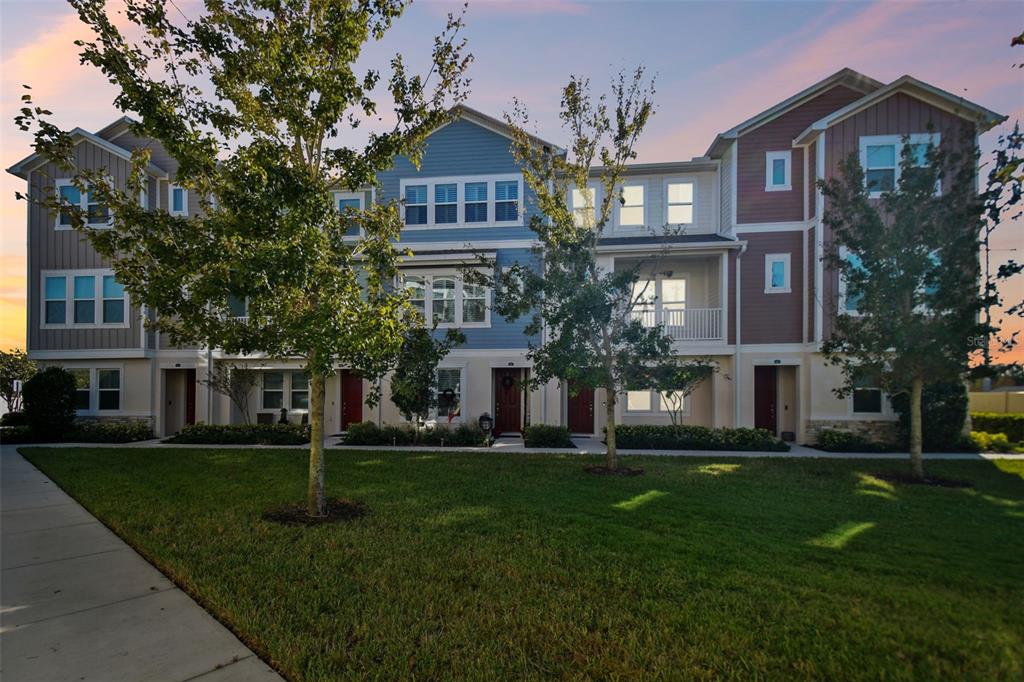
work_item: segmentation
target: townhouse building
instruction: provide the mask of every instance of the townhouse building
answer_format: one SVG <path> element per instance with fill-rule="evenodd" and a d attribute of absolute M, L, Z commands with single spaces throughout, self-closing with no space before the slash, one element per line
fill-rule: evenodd
<path fill-rule="evenodd" d="M 902 141 L 948 145 L 975 138 L 1006 118 L 908 75 L 886 84 L 845 68 L 715 137 L 705 155 L 688 161 L 631 164 L 623 180 L 622 200 L 599 246 L 601 265 L 607 269 L 641 267 L 641 281 L 653 295 L 636 311 L 645 324 L 663 325 L 678 356 L 710 356 L 720 369 L 685 400 L 683 422 L 711 426 L 757 426 L 801 442 L 812 442 L 821 427 L 876 431 L 891 428 L 895 418 L 881 389 L 866 383 L 844 400 L 833 394 L 841 379 L 838 369 L 826 365 L 820 350 L 837 314 L 856 314 L 856 301 L 846 298 L 838 273 L 822 259 L 831 237 L 821 220 L 826 202 L 815 182 L 835 177 L 841 160 L 856 153 L 870 182 L 881 191 L 897 182 Z M 456 423 L 490 413 L 499 433 L 517 433 L 528 423 L 566 424 L 574 433 L 599 435 L 604 425 L 603 392 L 581 391 L 574 395 L 557 380 L 537 390 L 524 389 L 531 370 L 524 321 L 509 322 L 492 309 L 492 292 L 463 280 L 459 269 L 483 252 L 500 267 L 537 258 L 528 221 L 537 209 L 510 149 L 510 133 L 503 121 L 462 106 L 451 122 L 430 134 L 419 169 L 402 157 L 379 176 L 377 188 L 334 194 L 339 208 L 400 199 L 406 222 L 400 242 L 414 251 L 402 264 L 402 283 L 427 320 L 463 330 L 468 340 L 443 360 L 437 374 L 446 402 L 437 421 Z M 28 268 L 28 353 L 40 363 L 64 365 L 79 378 L 79 414 L 84 418 L 151 420 L 157 434 L 171 434 L 190 422 L 238 423 L 242 418 L 228 400 L 201 382 L 216 362 L 230 362 L 259 370 L 262 378 L 251 403 L 253 420 L 276 420 L 283 408 L 292 420 L 301 419 L 308 404 L 308 383 L 298 360 L 229 357 L 217 349 L 173 347 L 142 324 L 151 311 L 140 310 L 117 282 L 110 267 L 64 219 L 30 203 L 27 212 Z M 125 182 L 131 150 L 143 146 L 152 150 L 148 190 L 141 199 L 149 208 L 186 215 L 199 211 L 199 199 L 175 184 L 176 164 L 157 141 L 135 137 L 126 118 L 97 131 L 74 130 L 76 161 L 82 168 L 104 168 L 119 182 Z M 339 367 L 327 383 L 326 432 L 340 432 L 356 421 L 400 422 L 402 417 L 387 399 L 372 408 L 363 403 L 370 387 L 350 368 Z M 27 182 L 29 193 L 59 192 L 69 201 L 92 211 L 100 228 L 109 218 L 68 183 L 67 174 L 33 154 L 8 170 Z M 669 423 L 665 399 L 652 391 L 631 391 L 619 401 L 621 423 Z M 569 197 L 575 212 L 601 200 L 597 181 Z M 666 224 L 678 229 L 669 237 L 656 235 Z M 535 140 L 563 154 L 556 143 Z"/>

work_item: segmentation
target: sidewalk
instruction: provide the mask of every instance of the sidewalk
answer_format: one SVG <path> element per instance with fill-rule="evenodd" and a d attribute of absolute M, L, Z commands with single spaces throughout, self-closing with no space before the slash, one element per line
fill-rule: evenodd
<path fill-rule="evenodd" d="M 332 450 L 391 452 L 484 452 L 583 455 L 604 455 L 607 447 L 600 440 L 593 438 L 573 438 L 574 448 L 556 449 L 546 448 L 526 448 L 521 438 L 499 438 L 491 447 L 387 446 L 343 445 L 339 437 L 331 436 L 325 439 L 325 448 Z M 843 453 L 827 452 L 802 445 L 792 444 L 789 452 L 629 449 L 618 448 L 619 456 L 661 456 L 719 458 L 769 458 L 776 459 L 797 458 L 899 460 L 907 459 L 910 453 Z M 82 447 L 101 448 L 218 449 L 289 449 L 308 450 L 308 444 L 296 445 L 241 445 L 165 444 L 157 439 L 121 444 L 75 443 L 33 444 L 20 447 Z M 1009 459 L 1024 460 L 1024 454 L 1016 454 L 956 452 L 924 453 L 923 458 L 929 460 L 978 460 Z"/>
<path fill-rule="evenodd" d="M 0 575 L 0 643 L 3 653 L 1 677 L 17 682 L 57 682 L 65 680 L 201 682 L 273 681 L 282 679 L 225 628 L 21 456 L 14 445 L 0 447 L 0 543 L 2 547 L 2 571 Z"/>

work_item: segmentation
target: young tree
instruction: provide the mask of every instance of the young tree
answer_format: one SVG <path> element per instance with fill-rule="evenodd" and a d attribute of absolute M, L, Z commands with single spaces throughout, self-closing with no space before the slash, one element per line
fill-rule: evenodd
<path fill-rule="evenodd" d="M 209 386 L 216 392 L 227 397 L 241 414 L 245 425 L 250 423 L 249 409 L 250 399 L 254 391 L 260 383 L 260 373 L 235 364 L 219 362 L 214 367 L 212 374 L 200 382 Z"/>
<path fill-rule="evenodd" d="M 627 380 L 627 389 L 654 389 L 660 394 L 667 408 L 673 425 L 677 426 L 681 425 L 686 401 L 697 388 L 717 371 L 717 365 L 709 357 L 691 362 L 683 363 L 661 363 L 657 365 L 637 368 L 633 377 Z"/>
<path fill-rule="evenodd" d="M 824 258 L 838 271 L 845 284 L 845 304 L 836 315 L 833 336 L 823 345 L 827 360 L 843 369 L 844 383 L 836 393 L 846 397 L 864 376 L 891 395 L 909 394 L 911 470 L 914 477 L 923 480 L 921 399 L 925 382 L 962 381 L 973 341 L 982 327 L 976 318 L 984 303 L 979 290 L 980 269 L 978 256 L 982 203 L 976 191 L 976 153 L 973 139 L 965 138 L 940 146 L 903 144 L 898 182 L 874 200 L 858 160 L 853 155 L 842 163 L 840 176 L 820 184 L 829 204 L 823 219 L 833 236 Z"/>
<path fill-rule="evenodd" d="M 95 39 L 82 44 L 81 61 L 96 66 L 119 90 L 115 106 L 140 118 L 133 132 L 157 139 L 178 164 L 175 182 L 201 198 L 202 214 L 185 218 L 140 207 L 148 150 L 135 150 L 128 188 L 113 187 L 104 172 L 78 169 L 79 182 L 116 216 L 110 230 L 88 230 L 81 212 L 62 206 L 101 254 L 111 259 L 116 275 L 136 301 L 159 313 L 154 326 L 176 343 L 203 343 L 223 348 L 229 354 L 263 352 L 271 357 L 300 357 L 310 378 L 311 436 L 307 509 L 310 515 L 325 515 L 323 428 L 326 377 L 339 366 L 353 367 L 372 380 L 393 365 L 409 318 L 405 296 L 392 287 L 399 255 L 393 245 L 403 225 L 395 205 L 377 205 L 358 214 L 362 237 L 346 238 L 353 215 L 340 215 L 331 198 L 332 189 L 355 189 L 371 185 L 397 154 L 418 162 L 424 137 L 447 120 L 449 107 L 463 99 L 468 82 L 463 75 L 471 59 L 459 34 L 463 19 L 452 17 L 434 43 L 428 75 L 410 75 L 400 54 L 394 57 L 386 84 L 376 69 L 357 71 L 356 63 L 366 42 L 381 39 L 406 6 L 405 0 L 207 0 L 203 15 L 184 20 L 174 5 L 163 0 L 127 0 L 126 17 L 132 29 L 123 33 L 109 18 L 104 0 L 70 0 Z M 66 167 L 72 167 L 72 137 L 47 120 L 49 113 L 28 100 L 18 121 L 23 128 L 35 126 L 36 149 Z M 383 119 L 376 100 L 378 85 L 388 90 L 394 125 L 384 132 L 369 132 L 364 147 L 347 141 L 363 121 Z M 245 321 L 230 317 L 227 300 L 231 295 L 248 299 L 248 316 Z M 48 206 L 58 209 L 58 198 L 50 197 Z"/>
<path fill-rule="evenodd" d="M 560 117 L 571 138 L 570 153 L 563 156 L 539 146 L 526 130 L 530 118 L 519 102 L 506 118 L 513 130 L 513 150 L 543 216 L 531 216 L 530 229 L 537 235 L 539 266 L 517 264 L 494 275 L 495 309 L 509 319 L 528 317 L 527 335 L 545 334 L 528 352 L 532 362 L 531 385 L 542 386 L 553 378 L 568 381 L 575 389 L 602 388 L 606 396 L 606 468 L 617 469 L 615 406 L 618 394 L 630 385 L 638 368 L 699 364 L 703 361 L 684 361 L 673 356 L 670 339 L 662 326 L 646 326 L 634 310 L 651 299 L 649 293 L 636 286 L 641 268 L 655 266 L 658 255 L 627 268 L 603 267 L 596 251 L 617 201 L 623 200 L 621 186 L 626 164 L 635 158 L 634 145 L 653 112 L 653 84 L 646 83 L 642 67 L 627 76 L 624 72 L 613 82 L 611 106 L 604 95 L 593 97 L 587 80 L 573 77 L 563 90 Z M 587 193 L 586 206 L 570 209 L 569 196 L 573 188 L 585 188 L 595 176 L 603 190 L 599 204 Z"/>
<path fill-rule="evenodd" d="M 21 396 L 20 387 L 37 372 L 36 362 L 28 359 L 27 354 L 22 349 L 14 349 L 10 351 L 0 351 L 0 396 L 4 401 L 9 412 L 17 412 L 21 410 Z"/>
<path fill-rule="evenodd" d="M 457 345 L 465 342 L 465 336 L 458 330 L 449 330 L 443 338 L 437 340 L 427 328 L 419 327 L 411 329 L 406 333 L 391 380 L 391 400 L 406 419 L 413 422 L 418 440 L 419 430 L 433 408 L 438 405 L 437 390 L 437 368 L 440 361 Z"/>

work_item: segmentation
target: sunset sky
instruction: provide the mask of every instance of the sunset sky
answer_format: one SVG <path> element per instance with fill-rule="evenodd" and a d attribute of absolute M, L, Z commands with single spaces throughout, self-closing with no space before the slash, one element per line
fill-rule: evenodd
<path fill-rule="evenodd" d="M 1011 122 L 1024 117 L 1024 70 L 1010 67 L 1024 61 L 1024 48 L 1009 48 L 1010 37 L 1024 30 L 1024 2 L 587 2 L 583 0 L 520 0 L 516 2 L 470 0 L 466 32 L 473 55 L 471 106 L 499 117 L 516 96 L 528 106 L 542 136 L 558 143 L 565 139 L 557 124 L 559 89 L 571 73 L 588 76 L 600 86 L 616 71 L 643 63 L 657 78 L 657 113 L 639 145 L 640 162 L 680 160 L 703 154 L 715 135 L 846 65 L 886 83 L 906 73 L 1009 116 Z M 5 169 L 30 152 L 30 137 L 13 126 L 23 83 L 31 84 L 37 103 L 51 109 L 62 126 L 97 130 L 121 114 L 112 105 L 114 90 L 92 67 L 79 66 L 74 39 L 88 37 L 75 14 L 62 0 L 0 0 L 0 55 L 2 86 L 0 145 Z M 25 347 L 25 205 L 13 196 L 25 183 L 4 172 L 0 192 L 0 348 Z M 364 61 L 386 70 L 388 55 L 400 49 L 414 65 L 422 66 L 446 13 L 462 3 L 418 2 L 406 12 L 383 42 L 368 49 Z M 1003 226 L 996 256 L 1024 259 L 1024 230 L 1020 224 Z M 175 0 L 184 15 L 197 16 L 203 4 L 196 0 Z M 1003 127 L 981 137 L 983 152 L 990 151 Z M 1007 296 L 1020 301 L 1024 286 L 1019 281 Z M 1024 349 L 1016 350 L 1015 359 L 1024 361 Z"/>

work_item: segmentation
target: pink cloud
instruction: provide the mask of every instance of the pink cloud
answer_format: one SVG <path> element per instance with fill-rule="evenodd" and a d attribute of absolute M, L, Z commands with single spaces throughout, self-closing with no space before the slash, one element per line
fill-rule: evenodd
<path fill-rule="evenodd" d="M 572 0 L 472 0 L 469 4 L 467 16 L 471 17 L 482 16 L 511 16 L 564 15 L 581 15 L 586 14 L 591 10 L 586 4 Z M 457 13 L 461 11 L 464 2 L 453 2 L 449 0 L 426 0 L 424 4 L 438 14 L 443 16 L 449 13 Z"/>

